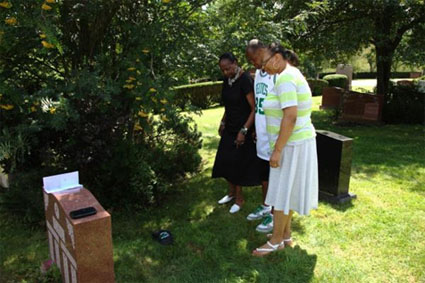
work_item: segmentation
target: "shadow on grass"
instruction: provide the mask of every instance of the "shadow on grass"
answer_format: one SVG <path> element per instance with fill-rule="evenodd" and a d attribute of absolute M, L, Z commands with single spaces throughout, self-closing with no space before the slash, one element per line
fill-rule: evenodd
<path fill-rule="evenodd" d="M 230 205 L 218 205 L 216 201 L 227 191 L 227 183 L 221 180 L 213 180 L 204 174 L 189 181 L 180 189 L 169 195 L 164 208 L 148 211 L 144 214 L 130 215 L 116 215 L 113 219 L 115 265 L 118 282 L 138 281 L 157 282 L 222 282 L 226 281 L 293 282 L 307 282 L 312 279 L 317 259 L 316 255 L 310 255 L 300 247 L 289 248 L 264 258 L 256 258 L 251 255 L 253 249 L 265 243 L 266 236 L 255 231 L 259 221 L 246 221 L 246 215 L 261 201 L 261 189 L 257 187 L 245 188 L 246 203 L 240 212 L 234 215 L 227 213 Z M 174 234 L 175 242 L 173 246 L 162 246 L 151 239 L 151 232 L 158 229 L 168 229 Z M 305 232 L 298 218 L 294 218 L 293 229 L 299 233 Z"/>
<path fill-rule="evenodd" d="M 219 142 L 220 142 L 220 137 L 218 136 L 216 137 L 204 138 L 202 146 L 202 148 L 206 150 L 210 150 L 215 152 L 217 150 Z"/>
<path fill-rule="evenodd" d="M 320 201 L 325 205 L 331 207 L 336 210 L 341 212 L 345 212 L 355 207 L 353 203 L 354 202 L 357 200 L 353 199 L 344 203 L 338 204 L 328 202 L 324 201 Z"/>
<path fill-rule="evenodd" d="M 352 168 L 352 174 L 369 179 L 381 175 L 397 180 L 405 179 L 407 175 L 410 179 L 409 185 L 405 186 L 407 190 L 418 192 L 424 192 L 425 190 L 421 185 L 425 180 L 423 176 L 425 154 L 424 129 L 422 125 L 385 125 L 381 126 L 371 125 L 336 125 L 332 120 L 332 114 L 328 111 L 314 111 L 312 114 L 312 119 L 316 129 L 321 129 L 331 131 L 349 137 L 353 139 Z"/>

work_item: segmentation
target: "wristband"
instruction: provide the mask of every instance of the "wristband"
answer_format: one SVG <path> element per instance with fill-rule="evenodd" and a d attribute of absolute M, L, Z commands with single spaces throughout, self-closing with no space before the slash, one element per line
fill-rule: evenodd
<path fill-rule="evenodd" d="M 243 127 L 240 129 L 240 133 L 244 135 L 246 135 L 248 132 L 248 128 L 244 127 Z"/>

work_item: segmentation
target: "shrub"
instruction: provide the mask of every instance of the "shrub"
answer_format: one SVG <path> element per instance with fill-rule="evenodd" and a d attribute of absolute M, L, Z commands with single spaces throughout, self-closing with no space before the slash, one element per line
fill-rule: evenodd
<path fill-rule="evenodd" d="M 383 111 L 383 121 L 387 123 L 404 123 L 413 124 L 418 123 L 423 124 L 424 122 L 425 94 L 420 92 L 417 85 L 408 86 L 396 85 L 390 84 L 389 91 L 386 97 L 384 106 Z"/>
<path fill-rule="evenodd" d="M 335 74 L 335 72 L 326 72 L 322 73 L 319 73 L 319 78 L 322 79 L 326 76 L 329 75 Z"/>
<path fill-rule="evenodd" d="M 338 87 L 346 89 L 347 88 L 348 80 L 347 76 L 342 74 L 335 74 L 331 75 L 325 75 L 327 76 L 323 77 L 323 80 L 326 80 L 329 84 L 330 87 Z"/>
<path fill-rule="evenodd" d="M 106 207 L 145 206 L 157 201 L 160 194 L 166 192 L 187 174 L 196 172 L 200 164 L 199 149 L 201 145 L 200 135 L 190 119 L 176 111 L 174 104 L 174 94 L 168 89 L 171 83 L 170 74 L 166 73 L 172 64 L 163 59 L 161 52 L 169 39 L 168 29 L 145 21 L 151 11 L 161 10 L 161 13 L 186 13 L 186 7 L 171 9 L 160 9 L 161 2 L 138 2 L 90 1 L 84 4 L 72 5 L 62 1 L 51 3 L 52 9 L 42 10 L 40 1 L 15 1 L 10 9 L 0 9 L 0 16 L 4 18 L 11 13 L 18 17 L 13 26 L 1 20 L 0 62 L 0 166 L 12 176 L 11 187 L 2 196 L 3 206 L 18 211 L 31 222 L 40 217 L 41 181 L 43 176 L 78 170 L 82 182 Z"/>
<path fill-rule="evenodd" d="M 377 77 L 377 73 L 375 72 L 358 72 L 353 74 L 353 79 L 376 79 Z M 412 72 L 391 72 L 390 77 L 393 78 L 411 78 L 411 76 Z"/>
<path fill-rule="evenodd" d="M 413 81 L 415 82 L 422 81 L 420 80 L 424 81 L 425 79 L 425 75 L 414 79 Z"/>
<path fill-rule="evenodd" d="M 315 79 L 309 78 L 311 79 L 307 79 L 307 81 L 310 87 L 313 96 L 318 96 L 322 95 L 323 88 L 328 86 L 329 85 L 328 81 L 321 79 Z"/>
<path fill-rule="evenodd" d="M 176 93 L 176 104 L 183 109 L 185 109 L 189 103 L 194 106 L 204 109 L 208 108 L 215 104 L 220 104 L 221 100 L 222 81 L 218 81 L 214 82 L 206 82 L 175 87 L 173 89 Z"/>

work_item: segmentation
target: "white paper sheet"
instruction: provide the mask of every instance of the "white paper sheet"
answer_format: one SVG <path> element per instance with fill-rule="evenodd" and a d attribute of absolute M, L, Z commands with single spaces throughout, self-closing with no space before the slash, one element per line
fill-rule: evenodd
<path fill-rule="evenodd" d="M 43 182 L 44 190 L 48 193 L 58 192 L 74 188 L 80 188 L 84 187 L 79 183 L 79 173 L 80 172 L 76 171 L 74 172 L 56 175 L 45 177 L 43 178 Z"/>

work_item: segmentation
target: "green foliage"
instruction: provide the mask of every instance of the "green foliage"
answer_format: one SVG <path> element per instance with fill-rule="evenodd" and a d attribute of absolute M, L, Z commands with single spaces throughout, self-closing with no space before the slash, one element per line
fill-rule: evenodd
<path fill-rule="evenodd" d="M 205 109 L 221 102 L 222 81 L 215 82 L 208 82 L 186 85 L 175 87 L 173 89 L 176 93 L 176 104 L 180 106 L 182 109 L 186 109 L 188 104 L 189 103 L 194 106 Z"/>
<path fill-rule="evenodd" d="M 40 179 L 45 175 L 80 170 L 81 181 L 107 206 L 142 206 L 154 202 L 157 196 L 167 191 L 176 181 L 198 169 L 200 162 L 198 151 L 201 145 L 200 136 L 195 127 L 190 126 L 191 119 L 176 111 L 174 104 L 174 94 L 169 87 L 177 81 L 173 76 L 186 57 L 177 55 L 177 49 L 187 47 L 197 31 L 191 29 L 206 1 L 137 2 L 131 1 L 66 1 L 49 4 L 53 9 L 42 9 L 43 1 L 22 1 L 14 1 L 10 8 L 0 7 L 0 19 L 15 17 L 15 22 L 0 21 L 1 40 L 0 47 L 0 166 L 17 178 L 12 183 L 12 189 L 7 192 L 6 201 L 12 205 L 24 194 L 28 195 L 17 203 L 25 210 L 24 215 L 31 214 L 31 209 L 36 209 L 37 204 L 32 205 L 32 196 L 37 199 L 41 189 Z M 176 161 L 185 158 L 184 167 Z"/>
<path fill-rule="evenodd" d="M 244 187 L 245 203 L 240 212 L 230 217 L 228 205 L 218 205 L 216 201 L 227 192 L 228 186 L 224 180 L 212 180 L 210 174 L 219 140 L 217 129 L 224 108 L 206 109 L 201 116 L 194 115 L 195 120 L 205 137 L 205 146 L 202 150 L 203 161 L 206 169 L 180 186 L 163 200 L 163 205 L 142 211 L 114 211 L 112 217 L 114 252 L 114 268 L 117 282 L 317 282 L 405 282 L 407 277 L 413 282 L 422 282 L 425 275 L 423 252 L 425 248 L 423 238 L 425 197 L 424 186 L 425 180 L 423 158 L 423 125 L 343 126 L 332 123 L 330 112 L 318 111 L 321 97 L 314 97 L 312 118 L 315 128 L 334 132 L 355 139 L 353 150 L 350 189 L 358 198 L 350 203 L 334 205 L 323 202 L 308 217 L 295 214 L 292 222 L 294 246 L 260 259 L 252 257 L 251 251 L 266 242 L 266 236 L 254 230 L 260 221 L 246 221 L 246 216 L 262 202 L 261 187 Z M 48 243 L 44 226 L 31 230 L 19 221 L 12 221 L 0 214 L 0 263 L 3 282 L 38 282 L 36 274 L 39 264 L 48 256 Z M 176 238 L 174 245 L 165 247 L 152 240 L 151 232 L 160 229 L 169 229 Z M 406 259 L 401 265 L 400 258 Z"/>
<path fill-rule="evenodd" d="M 424 122 L 425 97 L 425 93 L 419 91 L 418 85 L 405 86 L 407 85 L 394 85 L 396 84 L 390 86 L 388 97 L 384 105 L 383 112 L 383 121 L 387 123 L 396 124 L 404 123 L 411 124 L 423 124 Z"/>
<path fill-rule="evenodd" d="M 202 78 L 206 77 L 212 80 L 218 80 L 222 79 L 222 75 L 217 65 L 219 56 L 225 52 L 233 52 L 238 59 L 238 63 L 245 69 L 251 68 L 245 57 L 245 50 L 249 40 L 255 38 L 259 39 L 267 44 L 274 42 L 280 42 L 286 46 L 291 47 L 290 42 L 283 36 L 283 32 L 286 31 L 286 26 L 281 22 L 274 19 L 278 10 L 274 8 L 275 6 L 275 1 L 239 0 L 218 0 L 206 6 L 207 19 L 204 23 L 205 35 L 204 39 L 195 47 L 195 53 L 199 50 L 203 50 L 203 54 L 198 56 L 193 56 L 193 59 L 200 63 L 197 76 Z"/>
<path fill-rule="evenodd" d="M 424 81 L 425 79 L 425 75 L 414 79 L 415 82 L 422 81 L 420 80 Z"/>
<path fill-rule="evenodd" d="M 291 32 L 287 34 L 294 46 L 302 50 L 309 50 L 330 59 L 343 59 L 372 44 L 375 50 L 376 66 L 378 76 L 377 91 L 385 95 L 388 88 L 392 63 L 398 59 L 394 55 L 399 47 L 406 46 L 406 52 L 401 52 L 417 62 L 423 62 L 424 58 L 423 45 L 423 33 L 425 25 L 425 5 L 423 0 L 401 1 L 378 1 L 362 0 L 358 1 L 348 0 L 313 1 L 307 0 L 300 1 L 290 0 L 283 4 L 275 19 L 285 21 Z M 408 42 L 416 43 L 411 45 L 402 43 L 403 38 Z"/>
<path fill-rule="evenodd" d="M 0 196 L 0 213 L 7 213 L 23 222 L 35 225 L 39 223 L 44 217 L 43 203 L 42 186 L 41 178 L 43 173 L 48 174 L 48 171 L 43 171 L 37 168 L 24 172 L 17 172 L 9 175 L 10 188 L 4 189 L 4 192 Z"/>
<path fill-rule="evenodd" d="M 309 78 L 311 79 L 307 79 L 307 81 L 310 87 L 313 96 L 318 96 L 322 95 L 323 88 L 328 86 L 329 84 L 330 83 L 326 80 L 322 79 L 315 79 Z"/>
<path fill-rule="evenodd" d="M 333 74 L 331 75 L 327 75 L 323 77 L 323 80 L 326 80 L 328 83 L 330 87 L 334 87 L 347 88 L 348 81 L 348 77 L 346 75 L 340 74 Z"/>

